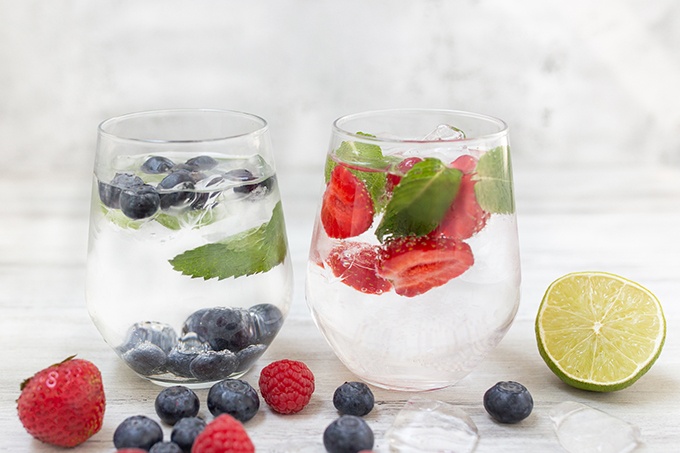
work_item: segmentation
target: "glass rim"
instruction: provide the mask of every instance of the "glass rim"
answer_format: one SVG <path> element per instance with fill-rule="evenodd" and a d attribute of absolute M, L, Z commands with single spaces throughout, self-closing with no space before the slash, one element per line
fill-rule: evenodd
<path fill-rule="evenodd" d="M 263 133 L 268 130 L 268 124 L 266 120 L 258 115 L 236 110 L 209 108 L 176 108 L 174 109 L 165 109 L 145 110 L 128 113 L 111 117 L 99 123 L 97 128 L 99 135 L 110 138 L 125 141 L 143 143 L 164 144 L 162 143 L 175 144 L 202 143 L 223 141 L 235 139 Z M 128 136 L 108 131 L 105 129 L 112 124 L 145 117 L 160 116 L 164 114 L 198 114 L 196 113 L 221 114 L 226 114 L 249 118 L 254 120 L 260 123 L 260 127 L 249 132 L 213 137 L 202 139 L 153 139 Z"/>
<path fill-rule="evenodd" d="M 509 128 L 508 124 L 504 121 L 496 117 L 462 110 L 446 109 L 412 108 L 395 108 L 393 109 L 386 109 L 370 110 L 341 116 L 332 122 L 332 128 L 334 132 L 348 136 L 356 140 L 379 143 L 398 143 L 419 144 L 442 143 L 453 143 L 457 144 L 481 141 L 492 140 L 507 135 Z M 419 139 L 404 139 L 365 135 L 361 133 L 352 132 L 345 129 L 339 124 L 355 119 L 380 115 L 392 114 L 394 113 L 428 113 L 454 115 L 471 118 L 484 121 L 498 126 L 499 130 L 495 132 L 467 137 L 460 139 L 433 139 L 429 140 Z"/>

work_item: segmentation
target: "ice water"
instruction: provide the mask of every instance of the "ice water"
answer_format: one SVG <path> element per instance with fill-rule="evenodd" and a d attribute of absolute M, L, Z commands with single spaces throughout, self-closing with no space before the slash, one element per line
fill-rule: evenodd
<path fill-rule="evenodd" d="M 519 300 L 520 267 L 510 171 L 505 147 L 450 150 L 444 147 L 429 149 L 427 154 L 401 150 L 391 154 L 384 143 L 345 143 L 333 146 L 327 162 L 325 184 L 308 262 L 306 296 L 315 322 L 339 358 L 351 371 L 372 384 L 390 389 L 417 390 L 441 388 L 455 383 L 471 371 L 503 337 L 515 316 Z"/>
<path fill-rule="evenodd" d="M 199 157 L 179 152 L 160 155 L 119 156 L 108 168 L 94 174 L 87 276 L 87 298 L 90 315 L 105 339 L 137 373 L 160 383 L 210 381 L 243 374 L 264 351 L 278 331 L 290 305 L 292 279 L 276 174 L 258 155 L 239 157 L 214 154 Z M 211 331 L 219 327 L 227 330 L 216 334 Z M 172 363 L 173 356 L 187 363 Z M 198 356 L 199 362 L 189 363 Z"/>

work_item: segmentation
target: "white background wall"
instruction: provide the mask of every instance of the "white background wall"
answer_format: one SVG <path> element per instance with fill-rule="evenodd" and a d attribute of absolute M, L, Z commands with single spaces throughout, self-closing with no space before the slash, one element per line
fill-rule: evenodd
<path fill-rule="evenodd" d="M 321 166 L 328 141 L 331 121 L 341 115 L 367 109 L 398 107 L 431 107 L 470 110 L 501 117 L 509 123 L 516 162 L 589 162 L 609 165 L 619 162 L 680 165 L 680 3 L 676 0 L 525 0 L 428 0 L 418 1 L 378 0 L 177 1 L 163 0 L 0 0 L 0 154 L 5 170 L 29 174 L 50 170 L 89 180 L 98 123 L 107 117 L 139 110 L 182 107 L 210 107 L 234 109 L 259 114 L 270 122 L 281 178 L 297 169 Z"/>

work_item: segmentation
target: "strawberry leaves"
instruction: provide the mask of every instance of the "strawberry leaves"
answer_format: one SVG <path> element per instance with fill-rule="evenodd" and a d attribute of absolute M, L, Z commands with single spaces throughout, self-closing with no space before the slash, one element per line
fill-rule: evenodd
<path fill-rule="evenodd" d="M 416 163 L 395 188 L 392 197 L 386 207 L 384 216 L 377 228 L 376 235 L 381 242 L 391 237 L 420 236 L 426 235 L 437 227 L 451 205 L 458 192 L 462 176 L 462 171 L 447 167 L 439 159 L 428 158 Z"/>

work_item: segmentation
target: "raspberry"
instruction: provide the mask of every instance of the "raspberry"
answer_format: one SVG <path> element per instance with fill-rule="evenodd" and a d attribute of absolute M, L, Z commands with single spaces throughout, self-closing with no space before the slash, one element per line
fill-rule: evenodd
<path fill-rule="evenodd" d="M 241 423 L 231 416 L 227 414 L 222 414 L 217 417 L 211 422 L 207 426 L 195 439 L 191 452 L 196 453 L 228 452 L 233 453 L 254 453 L 255 449 L 253 444 Z"/>
<path fill-rule="evenodd" d="M 262 369 L 259 380 L 259 386 L 262 396 L 267 404 L 275 411 L 282 414 L 290 414 L 299 412 L 308 404 L 315 389 L 314 376 L 310 369 L 303 362 L 285 359 L 270 364 Z"/>

